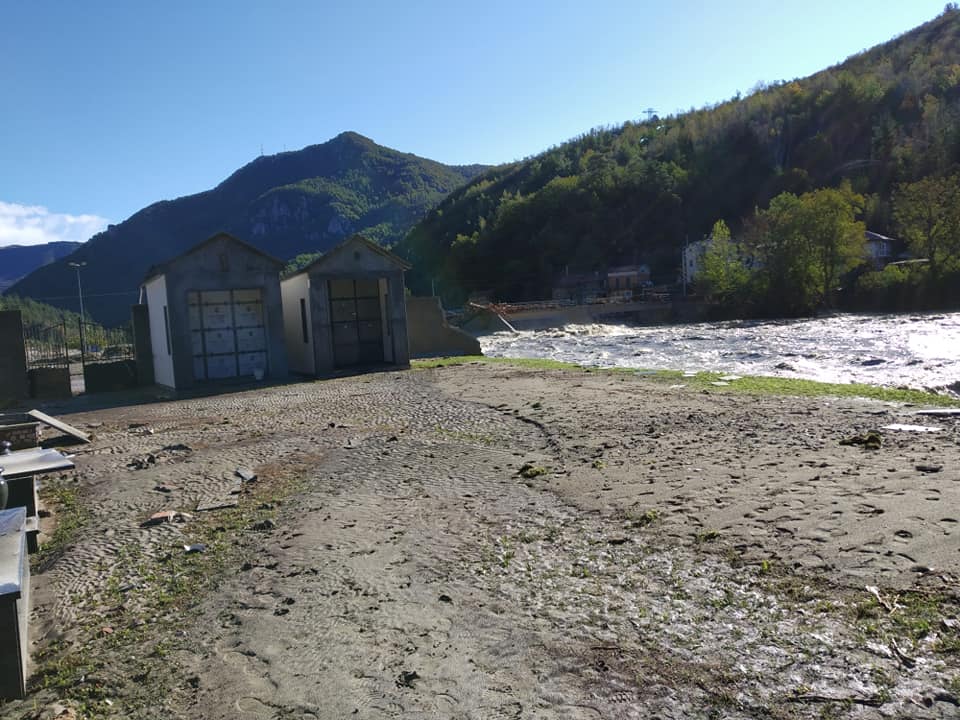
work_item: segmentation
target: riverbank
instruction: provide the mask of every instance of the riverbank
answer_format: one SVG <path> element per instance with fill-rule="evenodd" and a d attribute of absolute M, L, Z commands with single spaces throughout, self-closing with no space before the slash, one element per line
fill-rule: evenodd
<path fill-rule="evenodd" d="M 480 338 L 484 355 L 549 359 L 602 368 L 660 369 L 805 379 L 831 383 L 857 383 L 928 390 L 960 396 L 960 358 L 955 349 L 960 346 L 960 313 L 909 315 L 863 315 L 840 314 L 811 319 L 771 321 L 737 321 L 648 326 L 629 324 L 581 324 L 543 331 L 500 332 Z"/>
<path fill-rule="evenodd" d="M 51 716 L 67 707 L 84 716 L 204 718 L 555 717 L 954 717 L 960 691 L 957 579 L 959 575 L 960 422 L 914 415 L 917 408 L 868 400 L 738 394 L 633 374 L 523 368 L 503 363 L 471 363 L 308 383 L 64 416 L 97 436 L 77 460 L 77 472 L 45 487 L 45 496 L 71 528 L 35 575 L 38 665 L 30 701 L 2 706 L 2 718 Z M 840 444 L 879 429 L 880 448 Z M 186 513 L 175 522 L 142 525 L 162 509 Z M 937 426 L 937 433 L 882 430 L 896 423 Z M 254 471 L 253 483 L 236 477 L 238 467 Z"/>

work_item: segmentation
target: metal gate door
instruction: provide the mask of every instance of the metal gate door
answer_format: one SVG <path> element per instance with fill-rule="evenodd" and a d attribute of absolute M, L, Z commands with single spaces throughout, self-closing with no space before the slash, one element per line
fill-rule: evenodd
<path fill-rule="evenodd" d="M 84 389 L 82 370 L 79 353 L 74 352 L 73 357 L 67 346 L 79 347 L 79 339 L 69 336 L 67 323 L 63 321 L 49 326 L 25 326 L 23 330 L 25 355 L 28 374 L 30 396 L 34 398 L 61 398 L 81 393 Z"/>
<path fill-rule="evenodd" d="M 333 336 L 334 366 L 339 367 L 384 363 L 382 320 L 381 316 L 378 279 L 357 280 L 339 279 L 329 280 L 329 293 Z"/>
<path fill-rule="evenodd" d="M 198 380 L 211 380 L 253 375 L 262 377 L 267 371 L 266 335 L 261 289 L 225 290 L 193 292 L 187 293 L 192 343 L 194 378 Z"/>
<path fill-rule="evenodd" d="M 94 323 L 85 322 L 81 320 L 79 324 L 79 330 L 84 387 L 86 392 L 96 392 L 127 389 L 137 386 L 137 376 L 132 327 L 128 325 L 116 328 L 105 328 Z"/>

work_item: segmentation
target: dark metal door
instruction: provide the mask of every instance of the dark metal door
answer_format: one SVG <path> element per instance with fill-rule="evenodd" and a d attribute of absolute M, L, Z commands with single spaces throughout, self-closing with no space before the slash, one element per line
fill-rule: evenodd
<path fill-rule="evenodd" d="M 116 328 L 105 328 L 94 323 L 79 321 L 80 345 L 84 387 L 86 392 L 97 392 L 126 389 L 137 386 L 137 377 L 132 326 L 128 325 Z"/>
<path fill-rule="evenodd" d="M 380 363 L 384 362 L 383 336 L 378 279 L 331 279 L 328 284 L 330 303 L 335 367 L 345 367 Z"/>
<path fill-rule="evenodd" d="M 52 398 L 69 397 L 73 394 L 83 392 L 84 388 L 81 359 L 79 353 L 71 353 L 69 348 L 79 348 L 79 340 L 74 336 L 69 336 L 66 321 L 47 326 L 24 326 L 25 357 L 28 373 L 30 396 L 36 398 Z"/>

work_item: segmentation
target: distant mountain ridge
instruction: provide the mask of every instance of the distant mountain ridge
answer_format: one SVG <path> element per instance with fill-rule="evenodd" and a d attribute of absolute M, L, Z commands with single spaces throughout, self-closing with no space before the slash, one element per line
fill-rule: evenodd
<path fill-rule="evenodd" d="M 80 246 L 79 242 L 56 241 L 38 245 L 16 245 L 0 247 L 0 292 L 4 291 L 18 281 L 38 268 L 53 262 L 70 254 Z"/>
<path fill-rule="evenodd" d="M 101 323 L 116 324 L 129 319 L 129 306 L 137 301 L 138 286 L 149 266 L 165 261 L 219 231 L 229 232 L 284 260 L 302 253 L 328 250 L 349 234 L 359 233 L 388 247 L 399 241 L 413 225 L 449 193 L 488 166 L 450 166 L 383 147 L 356 133 L 345 132 L 325 143 L 252 160 L 211 190 L 151 205 L 87 241 L 69 259 L 88 263 L 82 272 L 85 310 Z M 70 297 L 76 292 L 76 278 L 64 259 L 39 269 L 10 288 L 9 292 L 72 308 Z"/>

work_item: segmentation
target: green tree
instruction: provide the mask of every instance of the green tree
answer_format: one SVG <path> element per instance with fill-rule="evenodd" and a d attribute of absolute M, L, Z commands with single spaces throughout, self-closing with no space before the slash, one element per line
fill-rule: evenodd
<path fill-rule="evenodd" d="M 896 190 L 892 198 L 894 220 L 902 237 L 909 243 L 911 251 L 929 261 L 931 277 L 937 278 L 941 271 L 957 264 L 960 253 L 960 181 L 956 175 L 942 177 L 928 177 L 912 183 L 901 184 Z"/>
<path fill-rule="evenodd" d="M 821 303 L 829 303 L 833 292 L 839 282 L 840 276 L 860 264 L 865 257 L 865 225 L 856 219 L 863 213 L 865 199 L 852 191 L 849 184 L 845 183 L 839 188 L 822 189 L 802 196 L 804 230 L 812 247 L 815 265 L 815 274 L 820 277 Z"/>
<path fill-rule="evenodd" d="M 764 290 L 772 309 L 777 308 L 792 314 L 809 312 L 829 302 L 841 275 L 861 262 L 864 254 L 864 224 L 856 219 L 863 209 L 864 199 L 845 185 L 838 189 L 828 188 L 797 196 L 786 192 L 772 199 L 768 209 L 758 212 L 748 231 L 751 248 L 761 263 Z"/>
<path fill-rule="evenodd" d="M 729 228 L 723 219 L 719 219 L 714 224 L 711 231 L 710 238 L 715 241 L 722 240 L 731 240 L 732 236 Z"/>
<path fill-rule="evenodd" d="M 726 305 L 741 305 L 746 299 L 751 277 L 751 272 L 747 265 L 741 247 L 732 240 L 730 230 L 722 218 L 714 224 L 711 236 L 712 241 L 704 254 L 701 271 L 696 280 L 697 289 L 709 300 Z"/>

